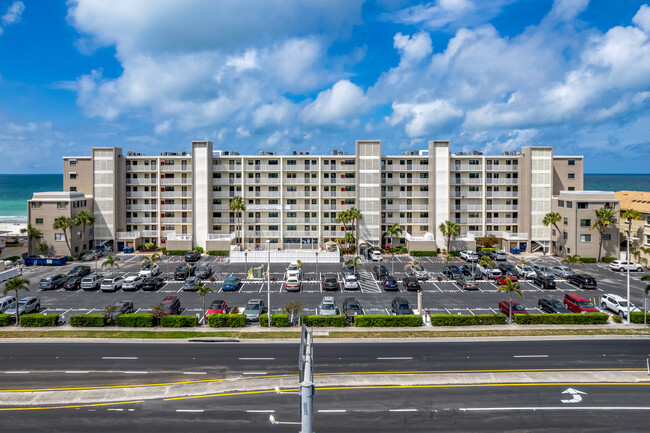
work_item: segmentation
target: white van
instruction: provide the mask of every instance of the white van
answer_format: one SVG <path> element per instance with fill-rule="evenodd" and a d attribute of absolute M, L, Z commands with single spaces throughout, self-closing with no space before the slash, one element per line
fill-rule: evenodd
<path fill-rule="evenodd" d="M 13 296 L 6 296 L 2 298 L 0 298 L 0 313 L 4 313 L 16 302 L 16 298 Z"/>

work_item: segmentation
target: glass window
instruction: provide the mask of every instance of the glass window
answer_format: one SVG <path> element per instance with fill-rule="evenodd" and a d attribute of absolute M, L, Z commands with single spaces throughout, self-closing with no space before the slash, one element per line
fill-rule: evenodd
<path fill-rule="evenodd" d="M 591 242 L 591 234 L 581 234 L 580 237 L 580 241 L 583 242 Z"/>
<path fill-rule="evenodd" d="M 581 219 L 580 222 L 580 226 L 583 227 L 591 227 L 591 219 Z"/>
<path fill-rule="evenodd" d="M 54 236 L 55 241 L 65 241 L 65 238 L 63 233 L 55 233 L 55 238 Z"/>
<path fill-rule="evenodd" d="M 568 160 L 568 165 L 570 166 L 574 166 L 575 164 L 575 160 Z"/>
<path fill-rule="evenodd" d="M 36 218 L 35 220 L 35 224 L 43 224 L 43 218 Z"/>

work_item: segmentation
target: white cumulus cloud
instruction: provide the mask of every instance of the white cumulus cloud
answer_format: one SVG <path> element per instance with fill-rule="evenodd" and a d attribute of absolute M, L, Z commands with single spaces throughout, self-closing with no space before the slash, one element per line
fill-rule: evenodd
<path fill-rule="evenodd" d="M 318 124 L 324 124 L 341 122 L 359 114 L 367 109 L 367 100 L 362 89 L 354 84 L 347 80 L 340 80 L 332 86 L 332 88 L 319 93 L 316 100 L 306 106 L 302 112 L 302 118 L 309 123 Z"/>

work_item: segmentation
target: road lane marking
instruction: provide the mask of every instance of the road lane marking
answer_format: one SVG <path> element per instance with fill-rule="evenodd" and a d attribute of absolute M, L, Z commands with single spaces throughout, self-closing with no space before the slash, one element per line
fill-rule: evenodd
<path fill-rule="evenodd" d="M 460 411 L 515 411 L 519 410 L 526 411 L 553 410 L 650 410 L 650 407 L 620 407 L 612 406 L 598 407 L 590 406 L 592 407 L 584 406 L 556 406 L 554 407 L 503 407 L 481 408 L 459 408 Z"/>
<path fill-rule="evenodd" d="M 5 374 L 28 374 L 31 372 L 29 371 L 5 371 Z"/>
<path fill-rule="evenodd" d="M 66 374 L 87 374 L 90 372 L 88 371 L 65 371 Z"/>
<path fill-rule="evenodd" d="M 341 409 L 324 409 L 326 410 L 321 409 L 317 411 L 320 413 L 343 413 L 347 412 L 347 410 Z"/>
<path fill-rule="evenodd" d="M 183 374 L 190 375 L 205 375 L 208 373 L 204 372 L 183 372 Z"/>
<path fill-rule="evenodd" d="M 415 409 L 389 409 L 389 412 L 416 412 L 419 410 Z"/>
<path fill-rule="evenodd" d="M 275 360 L 275 358 L 254 358 L 240 357 L 239 360 Z"/>
<path fill-rule="evenodd" d="M 146 371 L 125 371 L 122 373 L 129 374 L 148 374 L 148 372 Z"/>
<path fill-rule="evenodd" d="M 125 410 L 120 408 L 116 409 L 110 408 L 106 410 L 109 411 L 123 411 Z"/>
<path fill-rule="evenodd" d="M 105 356 L 101 358 L 107 360 L 136 360 L 139 358 L 137 357 L 130 357 L 126 356 L 122 357 L 114 356 L 116 357 L 109 356 Z"/>
<path fill-rule="evenodd" d="M 274 410 L 248 410 L 245 412 L 252 413 L 273 413 L 276 411 Z"/>
<path fill-rule="evenodd" d="M 514 355 L 513 358 L 548 358 L 548 355 Z"/>
<path fill-rule="evenodd" d="M 414 358 L 412 357 L 377 357 L 377 360 L 411 360 Z"/>
<path fill-rule="evenodd" d="M 176 412 L 187 413 L 202 413 L 205 411 L 201 409 L 176 409 Z"/>
<path fill-rule="evenodd" d="M 268 373 L 264 372 L 244 372 L 241 374 L 246 375 L 265 375 Z"/>

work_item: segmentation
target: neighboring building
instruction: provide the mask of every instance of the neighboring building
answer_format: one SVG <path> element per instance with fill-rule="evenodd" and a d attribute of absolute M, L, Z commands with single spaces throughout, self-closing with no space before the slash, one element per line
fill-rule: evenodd
<path fill-rule="evenodd" d="M 620 207 L 621 211 L 630 210 L 635 210 L 641 213 L 642 219 L 632 221 L 631 237 L 639 239 L 630 241 L 630 251 L 638 250 L 638 260 L 647 267 L 650 265 L 650 253 L 643 252 L 643 249 L 650 249 L 650 192 L 638 191 L 619 191 L 615 193 L 617 199 L 620 203 Z M 626 241 L 628 226 L 627 220 L 621 220 L 620 225 L 620 232 L 621 250 L 625 251 L 627 247 Z M 635 256 L 631 253 L 631 259 L 636 260 Z"/>
<path fill-rule="evenodd" d="M 378 246 L 387 227 L 397 222 L 404 230 L 403 239 L 393 240 L 393 245 L 408 245 L 413 249 L 445 248 L 445 241 L 437 227 L 448 219 L 461 225 L 461 235 L 454 242 L 454 248 L 474 246 L 476 237 L 494 234 L 500 239 L 502 248 L 518 247 L 525 251 L 549 249 L 551 240 L 550 228 L 542 225 L 543 216 L 550 211 L 553 195 L 565 190 L 581 191 L 583 184 L 583 157 L 555 156 L 551 146 L 524 147 L 520 152 L 507 152 L 500 155 L 484 155 L 479 152 L 450 154 L 449 141 L 429 141 L 427 149 L 382 156 L 381 141 L 356 141 L 355 156 L 337 150 L 328 155 L 311 155 L 307 152 L 294 152 L 290 156 L 261 151 L 259 155 L 241 155 L 237 152 L 214 150 L 210 141 L 193 141 L 191 152 L 162 152 L 156 157 L 128 151 L 125 156 L 120 148 L 93 148 L 91 157 L 64 157 L 64 187 L 94 198 L 95 228 L 95 245 L 136 246 L 149 242 L 172 249 L 186 249 L 197 245 L 207 249 L 228 249 L 231 244 L 240 243 L 239 215 L 229 209 L 230 200 L 238 195 L 244 199 L 247 209 L 243 214 L 245 248 L 261 247 L 267 239 L 279 247 L 310 249 L 344 236 L 344 226 L 335 222 L 340 212 L 355 207 L 364 215 L 359 225 L 360 242 Z"/>
<path fill-rule="evenodd" d="M 67 230 L 68 239 L 72 252 L 68 250 L 63 232 L 52 228 L 55 219 L 60 216 L 74 218 L 83 210 L 93 212 L 93 197 L 87 197 L 81 192 L 35 192 L 31 200 L 27 200 L 28 208 L 28 222 L 43 232 L 43 237 L 33 243 L 44 242 L 49 246 L 48 255 L 71 255 L 76 256 L 91 248 L 93 244 L 94 227 L 86 227 L 84 233 L 82 226 L 77 226 Z"/>
<path fill-rule="evenodd" d="M 620 212 L 619 203 L 613 192 L 593 191 L 560 191 L 558 195 L 553 197 L 552 211 L 560 214 L 563 219 L 558 223 L 560 234 L 553 226 L 551 232 L 553 245 L 551 250 L 560 256 L 573 255 L 577 254 L 582 257 L 598 257 L 600 238 L 600 234 L 595 228 L 591 229 L 595 221 L 595 210 L 602 208 L 614 208 L 616 212 L 617 223 L 610 226 L 603 236 L 602 257 L 619 257 L 619 249 L 620 243 L 619 236 Z"/>

